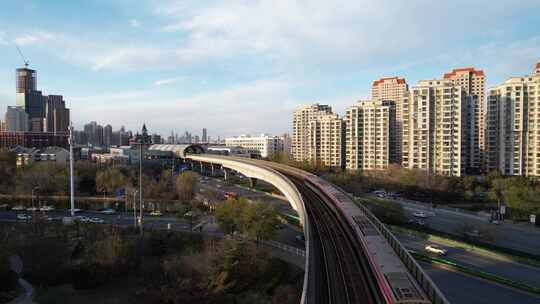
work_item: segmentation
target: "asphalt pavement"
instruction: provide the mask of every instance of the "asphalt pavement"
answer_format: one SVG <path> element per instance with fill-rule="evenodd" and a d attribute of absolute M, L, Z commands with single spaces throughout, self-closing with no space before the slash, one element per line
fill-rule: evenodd
<path fill-rule="evenodd" d="M 464 274 L 453 270 L 436 265 L 422 262 L 420 264 L 451 303 L 462 304 L 536 304 L 540 303 L 540 296 L 530 294 L 519 290 Z"/>
<path fill-rule="evenodd" d="M 447 255 L 442 258 L 458 263 L 458 264 L 490 273 L 513 280 L 523 282 L 532 286 L 540 287 L 540 268 L 518 263 L 509 259 L 482 254 L 466 247 L 456 246 L 451 246 L 445 243 L 439 243 L 435 241 L 426 241 L 415 237 L 399 233 L 394 234 L 406 248 L 421 252 L 425 252 L 425 246 L 429 244 L 437 245 L 447 250 Z"/>
<path fill-rule="evenodd" d="M 401 204 L 409 215 L 418 211 L 422 211 L 432 215 L 425 219 L 430 228 L 447 233 L 458 235 L 459 231 L 464 225 L 468 225 L 479 231 L 489 231 L 493 238 L 490 242 L 496 245 L 534 254 L 540 255 L 540 229 L 528 225 L 526 226 L 509 222 L 504 222 L 498 225 L 489 223 L 488 218 L 481 216 L 439 208 L 432 208 L 427 204 L 423 204 L 402 199 L 392 200 L 388 199 L 390 201 Z"/>

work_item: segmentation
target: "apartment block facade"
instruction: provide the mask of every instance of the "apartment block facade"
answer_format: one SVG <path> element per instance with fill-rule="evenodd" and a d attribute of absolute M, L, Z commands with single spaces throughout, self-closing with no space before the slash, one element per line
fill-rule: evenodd
<path fill-rule="evenodd" d="M 293 159 L 297 161 L 305 161 L 310 159 L 310 153 L 311 141 L 309 136 L 310 122 L 315 120 L 323 116 L 332 114 L 332 110 L 329 105 L 312 104 L 303 107 L 294 112 L 293 121 L 293 127 L 291 147 Z"/>
<path fill-rule="evenodd" d="M 327 105 L 313 104 L 301 108 L 294 113 L 293 122 L 293 130 L 291 146 L 293 159 L 297 161 L 310 161 L 332 167 L 343 167 L 345 154 L 344 133 L 344 124 L 342 119 L 337 115 L 333 113 L 331 107 Z"/>
<path fill-rule="evenodd" d="M 389 126 L 391 135 L 391 140 L 389 144 L 391 147 L 391 151 L 389 157 L 389 162 L 394 163 L 401 164 L 402 160 L 402 145 L 403 123 L 403 104 L 407 101 L 409 94 L 409 88 L 404 78 L 394 77 L 386 77 L 374 81 L 372 85 L 372 100 L 381 101 L 389 101 L 393 103 L 395 107 L 395 118 L 391 121 Z"/>
<path fill-rule="evenodd" d="M 469 158 L 470 166 L 480 171 L 485 162 L 484 158 L 485 154 L 485 114 L 486 110 L 485 89 L 485 74 L 483 70 L 477 70 L 472 67 L 454 69 L 448 73 L 444 74 L 443 79 L 449 81 L 456 86 L 461 86 L 470 100 L 475 101 L 471 106 L 469 112 L 467 113 L 468 119 L 471 122 L 468 127 L 468 133 L 470 144 L 470 153 Z"/>
<path fill-rule="evenodd" d="M 344 159 L 345 155 L 345 136 L 344 131 L 345 129 L 343 120 L 336 114 L 327 114 L 309 122 L 308 136 L 310 140 L 310 144 L 308 156 L 310 161 L 330 167 L 340 168 L 345 165 Z"/>
<path fill-rule="evenodd" d="M 463 176 L 470 167 L 469 153 L 469 142 L 467 130 L 469 124 L 467 114 L 473 102 L 461 86 L 454 85 L 451 81 L 439 80 L 426 80 L 411 88 L 410 97 L 403 105 L 403 166 L 412 169 L 416 168 L 426 170 L 433 173 L 451 176 Z"/>
<path fill-rule="evenodd" d="M 540 62 L 538 62 L 533 70 L 533 74 L 522 77 L 512 77 L 500 85 L 488 90 L 486 128 L 486 164 L 487 170 L 498 170 L 505 175 L 520 175 L 534 177 L 540 176 Z"/>
<path fill-rule="evenodd" d="M 345 120 L 346 130 L 346 169 L 355 170 L 374 170 L 387 168 L 392 154 L 394 156 L 396 147 L 390 144 L 396 140 L 390 137 L 392 133 L 390 127 L 394 123 L 396 115 L 396 107 L 394 101 L 368 100 L 359 102 L 355 105 L 350 107 L 346 110 Z"/>

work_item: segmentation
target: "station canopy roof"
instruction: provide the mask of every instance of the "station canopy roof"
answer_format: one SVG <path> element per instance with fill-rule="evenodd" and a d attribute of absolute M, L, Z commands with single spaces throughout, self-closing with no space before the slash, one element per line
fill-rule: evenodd
<path fill-rule="evenodd" d="M 199 145 L 195 144 L 156 144 L 150 146 L 148 150 L 153 151 L 171 152 L 176 157 L 184 158 L 186 154 L 198 154 L 206 152 L 203 147 Z"/>

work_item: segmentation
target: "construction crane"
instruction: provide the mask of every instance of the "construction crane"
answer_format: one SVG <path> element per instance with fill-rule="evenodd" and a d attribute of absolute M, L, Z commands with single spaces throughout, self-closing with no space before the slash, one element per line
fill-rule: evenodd
<path fill-rule="evenodd" d="M 17 47 L 18 52 L 22 59 L 24 63 L 25 67 L 28 67 L 29 63 L 25 58 L 22 52 L 18 46 L 16 44 L 16 49 Z"/>

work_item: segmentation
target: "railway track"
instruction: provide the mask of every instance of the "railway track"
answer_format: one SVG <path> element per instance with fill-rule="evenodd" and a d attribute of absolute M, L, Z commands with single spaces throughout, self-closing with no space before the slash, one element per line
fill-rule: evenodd
<path fill-rule="evenodd" d="M 363 253 L 358 252 L 354 245 L 355 241 L 350 238 L 350 232 L 347 232 L 334 208 L 327 203 L 320 194 L 314 192 L 299 178 L 291 178 L 302 194 L 306 203 L 306 208 L 312 224 L 311 242 L 315 252 L 320 252 L 316 255 L 312 255 L 310 265 L 317 265 L 315 270 L 316 282 L 311 288 L 316 288 L 314 293 L 308 293 L 317 296 L 308 299 L 308 303 L 380 303 L 379 298 L 373 291 L 374 284 L 370 284 L 370 271 L 366 268 L 366 264 L 358 263 L 358 257 L 362 258 Z"/>

